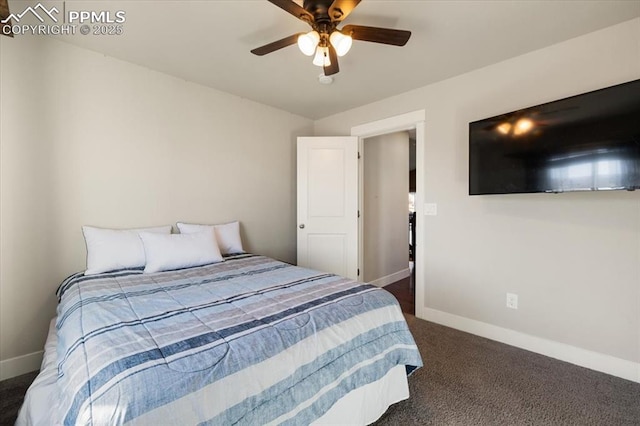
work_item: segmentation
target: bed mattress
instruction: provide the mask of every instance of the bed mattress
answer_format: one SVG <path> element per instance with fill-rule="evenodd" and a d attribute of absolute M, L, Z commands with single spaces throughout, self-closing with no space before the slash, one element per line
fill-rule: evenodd
<path fill-rule="evenodd" d="M 386 291 L 341 277 L 301 268 L 261 256 L 240 255 L 214 265 L 145 275 L 139 270 L 129 270 L 89 277 L 77 273 L 63 282 L 58 291 L 60 299 L 55 328 L 48 342 L 42 372 L 28 393 L 18 424 L 37 422 L 45 401 L 52 411 L 48 424 L 309 424 L 315 422 L 331 422 L 332 409 L 350 411 L 368 390 L 382 396 L 366 398 L 379 401 L 354 423 L 367 423 L 376 419 L 390 404 L 407 397 L 406 374 L 423 364 L 396 300 Z"/>

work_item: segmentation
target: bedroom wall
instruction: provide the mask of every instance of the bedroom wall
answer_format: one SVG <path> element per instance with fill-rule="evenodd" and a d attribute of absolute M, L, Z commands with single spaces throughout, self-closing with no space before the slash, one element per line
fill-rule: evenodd
<path fill-rule="evenodd" d="M 424 202 L 438 203 L 438 216 L 419 216 L 418 254 L 424 266 L 424 281 L 416 283 L 423 288 L 424 300 L 415 301 L 418 316 L 590 366 L 640 382 L 640 191 L 490 196 L 468 196 L 468 122 L 631 80 L 640 78 L 640 18 L 621 24 L 390 98 L 316 121 L 315 135 L 349 135 L 352 127 L 412 111 L 425 110 L 424 183 Z M 519 310 L 506 309 L 505 304 L 506 292 L 519 294 Z"/>
<path fill-rule="evenodd" d="M 409 161 L 409 137 L 407 132 L 399 132 L 365 139 L 363 144 L 364 178 L 363 200 L 364 208 L 362 214 L 363 225 L 364 271 L 364 281 L 383 286 L 408 276 L 409 258 L 408 223 Z"/>
<path fill-rule="evenodd" d="M 85 267 L 85 248 L 81 230 L 83 224 L 119 228 L 172 224 L 176 222 L 219 223 L 236 219 L 242 222 L 242 234 L 247 250 L 295 262 L 295 137 L 312 134 L 311 120 L 44 37 L 0 37 L 0 130 L 1 190 L 0 233 L 0 379 L 38 369 L 48 323 L 55 311 L 54 291 L 62 278 Z"/>

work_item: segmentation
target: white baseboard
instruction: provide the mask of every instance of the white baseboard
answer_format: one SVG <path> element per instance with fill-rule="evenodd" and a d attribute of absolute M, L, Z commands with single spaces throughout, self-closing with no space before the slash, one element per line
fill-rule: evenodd
<path fill-rule="evenodd" d="M 550 340 L 534 336 L 497 326 L 448 313 L 424 307 L 419 312 L 421 318 L 439 324 L 537 353 L 550 357 L 628 380 L 640 383 L 640 363 L 630 361 Z"/>
<path fill-rule="evenodd" d="M 397 272 L 377 279 L 369 282 L 368 283 L 378 287 L 383 287 L 410 276 L 410 268 L 405 269 Z"/>
<path fill-rule="evenodd" d="M 0 381 L 15 377 L 33 371 L 39 370 L 43 359 L 43 351 L 40 351 L 0 361 Z"/>

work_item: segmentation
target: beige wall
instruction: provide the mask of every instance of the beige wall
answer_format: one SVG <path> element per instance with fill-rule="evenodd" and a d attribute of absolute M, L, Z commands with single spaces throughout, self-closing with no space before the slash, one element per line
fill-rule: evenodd
<path fill-rule="evenodd" d="M 384 100 L 315 122 L 315 135 L 350 134 L 351 127 L 411 111 L 425 109 L 426 115 L 424 165 L 425 202 L 438 203 L 438 215 L 419 217 L 419 256 L 424 265 L 425 280 L 415 284 L 424 290 L 425 299 L 416 301 L 417 312 L 433 314 L 437 312 L 510 330 L 633 362 L 640 362 L 640 192 L 614 192 L 485 196 L 468 197 L 468 122 L 627 81 L 640 78 L 640 18 Z M 510 310 L 505 307 L 506 292 L 519 294 L 519 310 Z"/>
<path fill-rule="evenodd" d="M 0 375 L 4 377 L 22 368 L 32 369 L 30 358 L 8 360 L 42 350 L 48 322 L 55 312 L 54 290 L 65 276 L 84 268 L 85 249 L 80 227 L 84 224 L 108 227 L 134 227 L 175 223 L 179 221 L 214 223 L 240 219 L 245 243 L 248 250 L 295 262 L 295 137 L 313 133 L 310 120 L 47 38 L 33 37 L 0 38 L 0 102 L 1 183 L 0 310 Z"/>
<path fill-rule="evenodd" d="M 47 323 L 55 311 L 54 289 L 65 275 L 83 268 L 85 251 L 80 230 L 82 224 L 122 227 L 163 224 L 177 221 L 212 222 L 240 219 L 248 249 L 287 260 L 295 260 L 295 136 L 312 134 L 313 123 L 307 119 L 45 38 L 0 39 L 0 378 L 10 371 L 30 371 L 43 345 Z M 315 135 L 349 135 L 352 126 L 419 109 L 426 110 L 425 179 L 425 202 L 438 202 L 438 216 L 421 217 L 423 241 L 421 258 L 425 268 L 424 300 L 417 301 L 418 313 L 431 309 L 640 363 L 640 193 L 615 192 L 468 197 L 467 192 L 467 122 L 633 79 L 640 78 L 640 19 L 607 29 L 315 122 Z M 520 310 L 505 309 L 505 292 L 520 295 Z"/>
<path fill-rule="evenodd" d="M 364 139 L 363 152 L 364 169 L 363 202 L 364 206 L 362 218 L 363 222 L 364 274 L 364 282 L 372 282 L 407 271 L 409 258 L 408 235 L 409 152 L 409 137 L 406 131 Z"/>

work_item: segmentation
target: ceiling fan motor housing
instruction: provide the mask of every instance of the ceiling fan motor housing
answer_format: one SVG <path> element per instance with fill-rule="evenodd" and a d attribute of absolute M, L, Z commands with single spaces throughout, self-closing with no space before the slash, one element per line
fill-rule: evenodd
<path fill-rule="evenodd" d="M 329 16 L 329 11 L 332 4 L 334 3 L 333 0 L 303 0 L 303 8 L 307 11 L 314 16 L 315 23 L 330 23 L 334 20 L 340 19 L 344 13 L 338 8 L 334 8 L 332 12 L 333 16 Z"/>

